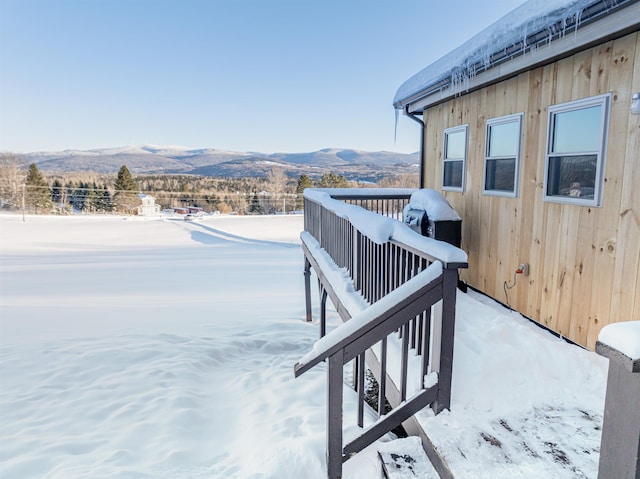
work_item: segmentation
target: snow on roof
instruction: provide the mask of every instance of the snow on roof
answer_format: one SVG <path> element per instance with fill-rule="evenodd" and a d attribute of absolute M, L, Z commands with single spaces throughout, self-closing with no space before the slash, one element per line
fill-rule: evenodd
<path fill-rule="evenodd" d="M 544 31 L 546 44 L 564 35 L 567 28 L 577 29 L 583 19 L 583 13 L 593 4 L 604 3 L 606 12 L 628 2 L 621 0 L 529 0 L 474 36 L 463 44 L 410 78 L 399 87 L 393 100 L 394 108 L 400 109 L 430 89 L 439 90 L 445 86 L 458 84 L 491 66 L 497 57 L 504 60 L 519 52 L 523 53 L 536 45 L 531 45 L 531 36 Z M 516 52 L 510 52 L 510 47 L 520 44 Z"/>

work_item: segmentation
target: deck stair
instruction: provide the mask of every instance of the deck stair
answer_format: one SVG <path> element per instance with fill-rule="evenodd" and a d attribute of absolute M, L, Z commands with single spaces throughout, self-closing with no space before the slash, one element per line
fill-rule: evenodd
<path fill-rule="evenodd" d="M 415 437 L 409 437 L 388 442 L 381 445 L 378 449 L 378 454 L 381 464 L 384 477 L 388 479 L 440 479 L 440 477 L 434 468 L 426 455 L 419 438 Z"/>

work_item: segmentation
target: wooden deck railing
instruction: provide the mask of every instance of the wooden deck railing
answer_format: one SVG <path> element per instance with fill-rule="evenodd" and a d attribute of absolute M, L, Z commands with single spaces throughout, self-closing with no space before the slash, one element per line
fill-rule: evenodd
<path fill-rule="evenodd" d="M 320 339 L 311 351 L 294 368 L 296 377 L 323 361 L 328 360 L 327 445 L 328 478 L 341 478 L 342 462 L 396 427 L 430 403 L 436 414 L 450 406 L 456 292 L 458 269 L 467 266 L 466 254 L 453 246 L 418 235 L 400 221 L 402 208 L 408 201 L 411 190 L 383 191 L 384 197 L 375 197 L 375 190 L 306 190 L 305 195 L 305 230 L 301 236 L 305 260 L 305 286 L 307 306 L 307 320 L 311 320 L 310 270 L 316 272 L 320 289 Z M 352 360 L 356 362 L 354 381 L 358 395 L 357 424 L 364 427 L 365 361 L 379 382 L 378 420 L 363 430 L 362 434 L 343 447 L 342 403 L 343 366 Z M 326 334 L 326 298 L 331 300 L 345 324 Z M 384 408 L 385 396 L 395 408 L 386 415 Z M 345 202 L 359 202 L 377 213 Z"/>

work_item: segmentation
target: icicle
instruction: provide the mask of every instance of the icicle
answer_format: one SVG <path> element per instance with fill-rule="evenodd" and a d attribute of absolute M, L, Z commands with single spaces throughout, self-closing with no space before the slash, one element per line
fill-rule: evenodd
<path fill-rule="evenodd" d="M 574 36 L 574 40 L 578 39 L 577 38 L 577 35 L 578 29 L 581 23 L 581 18 L 584 11 L 584 9 L 583 8 L 579 8 L 579 9 L 576 13 L 575 17 Z"/>
<path fill-rule="evenodd" d="M 397 133 L 399 118 L 399 111 L 400 111 L 397 107 L 395 110 L 395 115 L 394 134 L 394 145 L 396 144 L 397 140 Z"/>

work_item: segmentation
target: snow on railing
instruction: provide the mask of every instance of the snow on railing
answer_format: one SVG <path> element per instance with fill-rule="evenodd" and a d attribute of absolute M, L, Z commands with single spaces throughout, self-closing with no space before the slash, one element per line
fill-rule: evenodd
<path fill-rule="evenodd" d="M 599 335 L 598 341 L 603 344 L 620 352 L 632 360 L 640 360 L 640 321 L 629 321 L 613 323 L 604 327 L 601 331 Z"/>
<path fill-rule="evenodd" d="M 314 233 L 314 229 L 319 233 L 314 226 L 321 226 L 321 222 L 317 215 L 306 214 L 315 205 L 323 209 L 349 221 L 359 232 L 376 243 L 381 244 L 395 240 L 422 252 L 426 256 L 440 261 L 444 264 L 453 263 L 467 263 L 468 257 L 464 251 L 450 244 L 430 238 L 418 235 L 401 221 L 397 221 L 391 218 L 341 201 L 336 198 L 384 198 L 390 196 L 391 192 L 396 191 L 398 195 L 406 196 L 407 200 L 403 208 L 408 204 L 411 195 L 415 193 L 416 189 L 402 189 L 398 190 L 388 189 L 332 189 L 307 189 L 304 193 L 305 201 L 305 230 L 310 232 L 324 247 L 322 236 Z M 307 218 L 315 224 L 307 224 Z"/>
<path fill-rule="evenodd" d="M 423 273 L 414 277 L 372 305 L 361 310 L 343 325 L 335 329 L 315 343 L 311 351 L 301 358 L 295 367 L 296 375 L 301 374 L 331 355 L 337 350 L 349 346 L 352 337 L 360 337 L 368 333 L 375 328 L 378 323 L 384 321 L 383 317 L 397 305 L 424 294 L 423 289 L 442 276 L 442 265 L 438 261 L 430 265 Z M 367 349 L 375 344 L 368 344 Z"/>
<path fill-rule="evenodd" d="M 305 231 L 300 235 L 305 256 L 305 287 L 307 307 L 307 319 L 311 321 L 310 271 L 316 272 L 320 289 L 320 341 L 295 365 L 295 375 L 299 376 L 324 360 L 328 362 L 327 447 L 328 477 L 341 477 L 342 462 L 429 405 L 438 413 L 449 407 L 450 401 L 456 290 L 459 268 L 467 267 L 467 256 L 463 251 L 449 244 L 421 236 L 396 219 L 395 210 L 402 212 L 414 190 L 305 190 Z M 354 383 L 358 392 L 358 426 L 364 427 L 364 394 L 365 360 L 379 383 L 378 420 L 364 430 L 360 436 L 343 447 L 342 426 L 343 366 L 355 359 Z M 326 335 L 326 298 L 331 300 L 345 323 Z M 347 202 L 356 200 L 378 211 L 392 211 L 387 217 Z M 401 202 L 390 208 L 381 206 L 383 199 Z M 386 413 L 385 398 L 395 409 Z M 409 349 L 415 350 L 415 355 L 409 355 Z"/>

